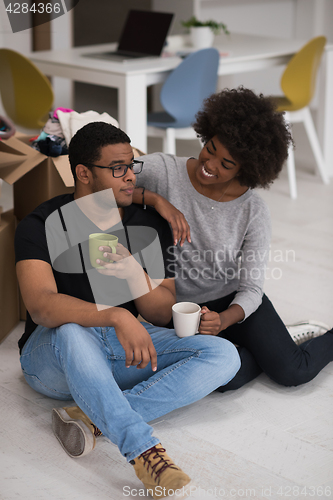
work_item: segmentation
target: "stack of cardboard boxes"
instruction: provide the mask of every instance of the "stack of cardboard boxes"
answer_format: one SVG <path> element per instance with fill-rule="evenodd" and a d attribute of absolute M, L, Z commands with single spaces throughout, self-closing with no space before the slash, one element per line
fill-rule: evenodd
<path fill-rule="evenodd" d="M 5 338 L 21 319 L 25 319 L 25 312 L 23 304 L 20 300 L 15 270 L 14 237 L 16 225 L 21 220 L 41 203 L 53 197 L 63 193 L 74 192 L 74 183 L 67 155 L 54 158 L 48 157 L 33 149 L 30 145 L 28 136 L 16 132 L 16 135 L 7 140 L 0 141 L 0 178 L 13 186 L 14 206 L 13 210 L 1 214 L 0 233 L 0 342 Z"/>

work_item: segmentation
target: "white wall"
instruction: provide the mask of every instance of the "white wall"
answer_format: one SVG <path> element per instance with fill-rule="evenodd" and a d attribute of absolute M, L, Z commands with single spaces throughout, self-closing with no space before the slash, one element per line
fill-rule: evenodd
<path fill-rule="evenodd" d="M 20 52 L 26 54 L 30 51 L 31 47 L 31 29 L 25 30 L 21 32 L 13 34 L 12 31 L 5 7 L 4 2 L 0 2 L 0 47 L 7 47 Z"/>
<path fill-rule="evenodd" d="M 201 1 L 199 15 L 203 19 L 213 19 L 219 22 L 224 22 L 228 27 L 231 32 L 258 35 L 276 36 L 282 38 L 292 38 L 294 27 L 294 12 L 295 6 L 293 0 L 258 0 L 254 1 L 244 0 L 233 0 L 233 2 L 226 0 L 220 1 Z"/>
<path fill-rule="evenodd" d="M 327 37 L 329 42 L 333 42 L 333 0 L 328 0 L 153 0 L 153 10 L 175 12 L 175 19 L 173 30 L 178 33 L 183 29 L 178 21 L 186 19 L 194 14 L 201 20 L 212 19 L 226 23 L 231 30 L 235 32 L 291 38 L 305 39 L 322 34 Z"/>
<path fill-rule="evenodd" d="M 177 12 L 173 32 L 184 32 L 178 20 L 185 19 L 194 14 L 201 20 L 212 19 L 226 24 L 231 32 L 268 36 L 275 36 L 281 38 L 300 39 L 305 41 L 317 35 L 325 35 L 329 41 L 333 43 L 333 0 L 177 0 L 154 0 L 153 4 L 154 10 L 165 10 Z M 241 74 L 227 79 L 220 78 L 220 87 L 243 85 L 265 94 L 280 94 L 280 80 L 284 67 L 267 70 Z M 315 108 L 317 100 L 317 95 L 312 104 Z"/>
<path fill-rule="evenodd" d="M 296 3 L 295 37 L 295 38 L 304 39 L 320 35 L 325 35 L 330 43 L 333 43 L 333 0 L 294 0 Z"/>
<path fill-rule="evenodd" d="M 152 0 L 152 10 L 155 11 L 166 12 L 170 12 L 175 14 L 171 28 L 169 35 L 173 35 L 183 33 L 184 29 L 179 22 L 182 20 L 186 20 L 192 16 L 193 12 L 193 0 Z"/>
<path fill-rule="evenodd" d="M 73 46 L 73 9 L 65 14 L 51 21 L 51 47 L 55 50 L 65 49 Z M 73 92 L 74 84 L 67 79 L 56 77 L 52 77 L 52 84 L 55 96 L 55 99 L 53 108 L 60 107 L 71 108 L 73 104 Z"/>
<path fill-rule="evenodd" d="M 292 0 L 258 0 L 254 1 L 244 0 L 223 0 L 221 1 L 204 1 L 200 2 L 200 6 L 199 15 L 201 19 L 213 19 L 219 22 L 224 22 L 231 33 L 244 33 L 253 35 L 274 36 L 281 38 L 293 38 L 295 17 L 295 2 Z M 279 84 L 283 68 L 274 68 L 272 69 L 240 74 L 228 79 L 224 86 L 223 77 L 219 81 L 220 87 L 243 85 L 257 92 L 261 92 L 265 94 L 280 94 L 280 88 Z"/>

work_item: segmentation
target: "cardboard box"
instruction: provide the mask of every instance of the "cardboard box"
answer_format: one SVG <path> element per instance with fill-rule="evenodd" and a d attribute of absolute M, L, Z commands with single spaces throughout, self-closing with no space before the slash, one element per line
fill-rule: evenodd
<path fill-rule="evenodd" d="M 5 141 L 0 141 L 0 177 L 9 184 L 14 185 L 14 213 L 18 220 L 22 219 L 37 207 L 41 203 L 53 197 L 62 194 L 74 192 L 74 180 L 70 168 L 69 160 L 67 155 L 52 158 L 46 156 L 32 148 L 29 141 L 29 137 L 20 133 L 16 133 L 16 135 Z"/>
<path fill-rule="evenodd" d="M 14 237 L 16 226 L 16 219 L 12 210 L 1 214 L 0 233 L 0 343 L 17 324 L 20 318 L 19 307 L 19 294 L 15 268 Z"/>
<path fill-rule="evenodd" d="M 29 141 L 29 137 L 18 132 L 8 140 L 0 141 L 0 178 L 13 186 L 14 204 L 14 214 L 18 220 L 21 220 L 43 202 L 53 197 L 62 194 L 74 192 L 74 182 L 67 155 L 54 158 L 48 157 L 32 148 Z M 2 314 L 0 314 L 0 339 L 8 333 L 20 319 L 25 321 L 26 315 L 25 307 L 18 291 L 15 297 L 16 303 L 15 308 L 12 302 L 15 298 L 12 290 L 7 302 L 11 304 L 11 309 L 5 322 L 2 321 Z M 3 299 L 4 286 L 3 279 L 7 280 L 8 276 L 1 276 L 0 312 L 5 303 Z M 11 234 L 11 244 L 14 245 L 14 230 L 10 233 L 9 228 L 6 233 Z M 15 278 L 11 278 L 18 290 L 14 265 Z M 5 245 L 4 238 L 1 238 L 1 245 Z M 10 243 L 6 241 L 7 249 Z M 1 228 L 5 232 L 5 225 Z M 7 269 L 10 275 L 12 270 Z"/>

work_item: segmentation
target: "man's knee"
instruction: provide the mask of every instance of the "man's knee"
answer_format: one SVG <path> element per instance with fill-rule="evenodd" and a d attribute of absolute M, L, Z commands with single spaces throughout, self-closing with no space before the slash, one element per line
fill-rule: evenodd
<path fill-rule="evenodd" d="M 240 357 L 237 349 L 234 344 L 223 338 L 219 337 L 202 335 L 200 337 L 204 338 L 205 348 L 208 357 L 211 363 L 216 365 L 217 372 L 223 371 L 224 375 L 222 376 L 229 378 L 230 381 L 236 374 L 240 368 L 241 364 Z"/>
<path fill-rule="evenodd" d="M 74 338 L 79 335 L 83 328 L 79 325 L 75 323 L 66 323 L 56 328 L 56 333 L 58 337 L 63 337 L 67 338 L 70 334 Z"/>
<path fill-rule="evenodd" d="M 70 346 L 71 348 L 75 348 L 78 346 L 83 346 L 86 338 L 88 341 L 91 336 L 89 333 L 90 329 L 81 326 L 75 323 L 67 323 L 60 326 L 55 329 L 56 340 L 56 344 L 60 347 L 61 346 Z"/>
<path fill-rule="evenodd" d="M 223 352 L 224 358 L 224 362 L 228 364 L 229 366 L 230 380 L 236 375 L 239 370 L 241 366 L 241 360 L 237 349 L 235 345 L 229 341 L 221 338 L 220 340 L 222 340 L 224 345 L 222 346 L 221 344 L 221 348 Z"/>

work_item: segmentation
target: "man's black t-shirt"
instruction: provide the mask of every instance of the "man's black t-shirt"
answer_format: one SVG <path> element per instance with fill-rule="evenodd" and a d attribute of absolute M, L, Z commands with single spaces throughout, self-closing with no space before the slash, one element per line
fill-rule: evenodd
<path fill-rule="evenodd" d="M 51 265 L 58 292 L 78 298 L 91 303 L 108 303 L 96 300 L 96 296 L 93 292 L 89 278 L 89 262 L 88 237 L 83 239 L 79 244 L 70 246 L 56 258 L 50 254 L 54 253 L 53 247 L 58 245 L 56 234 L 53 244 L 47 234 L 45 220 L 50 220 L 49 215 L 58 217 L 61 222 L 61 231 L 58 240 L 65 234 L 68 242 L 68 233 L 69 229 L 66 225 L 66 210 L 65 206 L 74 201 L 73 193 L 56 197 L 42 204 L 20 222 L 17 228 L 15 238 L 15 247 L 16 261 L 35 259 L 45 261 Z M 173 244 L 169 225 L 159 214 L 152 209 L 144 210 L 141 206 L 133 204 L 124 208 L 124 214 L 120 227 L 112 229 L 112 233 L 119 237 L 119 242 L 125 246 L 132 254 L 137 253 L 141 255 L 147 247 L 151 247 L 154 236 L 158 236 L 163 258 L 164 276 L 158 278 L 174 278 L 172 255 L 167 249 Z M 19 341 L 20 353 L 28 338 L 37 326 L 32 320 L 28 311 L 25 330 Z M 117 306 L 127 309 L 134 315 L 138 315 L 134 300 L 129 300 L 119 303 L 121 295 L 121 287 L 116 286 L 113 295 L 118 295 Z M 79 211 L 81 220 L 84 216 L 84 223 L 86 235 L 103 231 L 96 225 Z M 72 258 L 67 258 L 68 254 L 75 257 L 76 266 L 66 269 L 66 262 L 74 263 Z M 98 279 L 107 279 L 98 273 Z M 146 271 L 145 259 L 141 263 Z M 105 230 L 103 232 L 110 233 L 111 231 Z M 153 278 L 152 273 L 147 273 Z M 129 297 L 125 292 L 124 297 Z M 118 280 L 118 284 L 124 280 Z M 110 305 L 114 304 L 111 299 Z M 77 205 L 72 203 L 71 207 Z"/>

